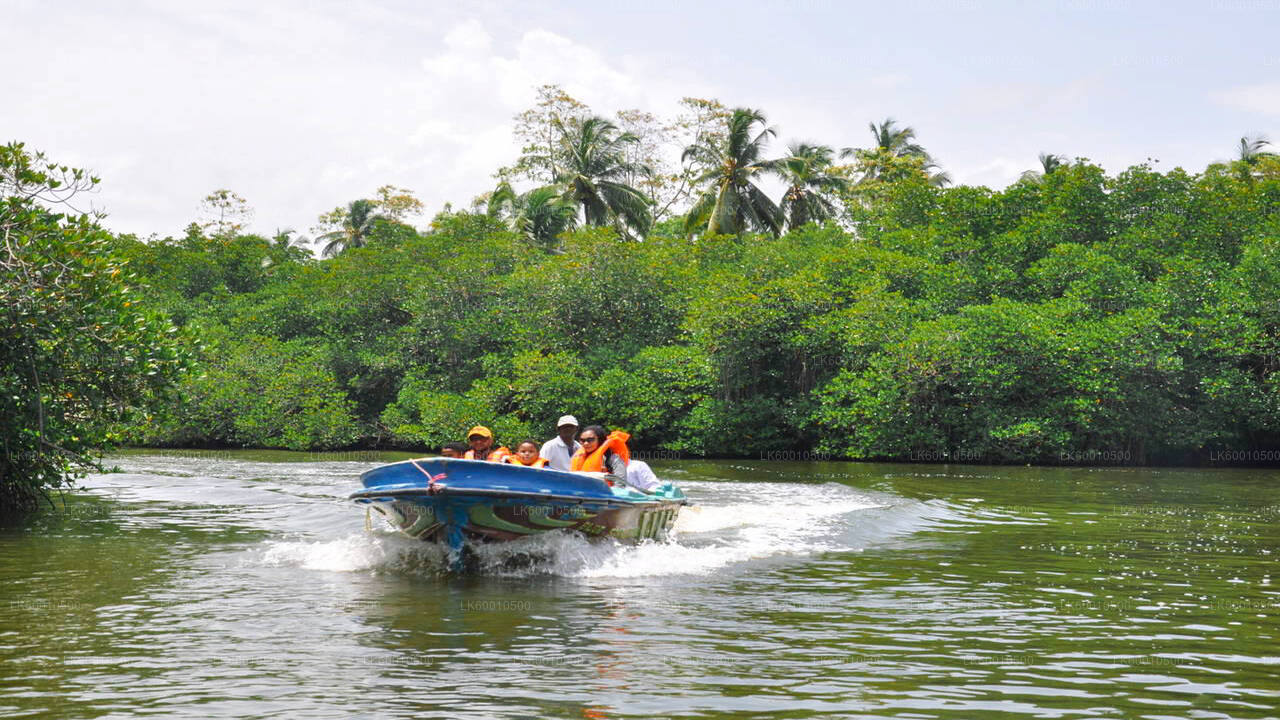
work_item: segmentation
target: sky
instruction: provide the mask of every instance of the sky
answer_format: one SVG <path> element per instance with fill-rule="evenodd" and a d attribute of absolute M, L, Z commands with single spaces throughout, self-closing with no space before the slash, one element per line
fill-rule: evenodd
<path fill-rule="evenodd" d="M 103 180 L 88 202 L 115 232 L 172 237 L 201 217 L 201 200 L 215 189 L 231 189 L 255 210 L 249 229 L 268 235 L 287 227 L 309 235 L 319 215 L 390 184 L 412 190 L 428 208 L 414 223 L 422 227 L 447 203 L 462 207 L 494 185 L 493 172 L 519 155 L 511 118 L 534 103 L 538 86 L 555 82 L 603 116 L 634 107 L 671 118 L 683 96 L 717 98 L 727 106 L 760 108 L 780 132 L 771 149 L 779 156 L 790 141 L 814 141 L 840 148 L 870 144 L 869 123 L 891 117 L 907 125 L 957 183 L 1004 187 L 1046 152 L 1091 159 L 1114 174 L 1135 163 L 1195 171 L 1233 156 L 1242 135 L 1280 137 L 1280 0 L 1131 1 L 1127 0 L 953 0 L 736 2 L 629 0 L 446 3 L 429 0 L 306 1 L 0 0 L 0 142 L 19 141 L 61 163 L 90 169 Z"/>

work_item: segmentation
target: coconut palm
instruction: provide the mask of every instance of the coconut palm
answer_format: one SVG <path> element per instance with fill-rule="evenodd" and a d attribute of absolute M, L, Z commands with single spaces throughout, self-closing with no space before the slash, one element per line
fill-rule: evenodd
<path fill-rule="evenodd" d="M 576 225 L 578 207 L 563 196 L 563 188 L 555 185 L 540 187 L 523 194 L 516 194 L 509 184 L 504 181 L 499 184 L 487 199 L 487 215 L 502 220 L 529 242 L 541 245 L 550 250 L 555 248 L 558 236 Z"/>
<path fill-rule="evenodd" d="M 628 145 L 637 142 L 635 135 L 620 132 L 615 124 L 603 117 L 591 116 L 556 123 L 561 133 L 560 154 L 560 170 L 555 181 L 564 188 L 563 197 L 581 208 L 586 224 L 600 226 L 613 225 L 623 232 L 631 231 L 641 235 L 647 233 L 652 222 L 648 200 L 643 193 L 625 183 L 623 179 L 648 169 L 627 160 L 626 150 Z"/>
<path fill-rule="evenodd" d="M 1021 179 L 1033 182 L 1039 182 L 1044 178 L 1050 175 L 1065 165 L 1065 156 L 1047 153 L 1041 153 L 1037 156 L 1041 165 L 1041 170 L 1027 170 L 1022 173 Z"/>
<path fill-rule="evenodd" d="M 1263 136 L 1245 136 L 1240 138 L 1239 145 L 1239 155 L 1238 160 L 1251 165 L 1266 157 L 1276 154 L 1262 149 L 1272 143 Z"/>
<path fill-rule="evenodd" d="M 1247 180 L 1252 178 L 1256 166 L 1265 158 L 1274 157 L 1275 153 L 1262 149 L 1271 144 L 1264 136 L 1245 136 L 1240 138 L 1239 144 L 1238 157 L 1235 163 L 1241 178 Z"/>
<path fill-rule="evenodd" d="M 835 151 L 829 146 L 794 143 L 788 147 L 789 155 L 777 162 L 775 172 L 788 186 L 783 195 L 780 205 L 788 229 L 792 230 L 810 222 L 821 222 L 835 215 L 836 206 L 829 197 L 832 193 L 845 192 L 849 186 L 848 179 L 834 172 L 833 156 Z"/>
<path fill-rule="evenodd" d="M 577 216 L 577 208 L 563 197 L 561 190 L 555 186 L 546 186 L 529 191 L 520 197 L 519 211 L 516 220 L 517 230 L 529 241 L 550 249 L 555 248 L 559 234 L 575 227 Z"/>
<path fill-rule="evenodd" d="M 309 238 L 301 235 L 293 228 L 277 229 L 271 240 L 272 249 L 276 251 L 285 257 L 295 260 L 302 260 L 312 257 L 306 246 L 311 242 Z"/>
<path fill-rule="evenodd" d="M 710 136 L 708 140 L 690 145 L 683 153 L 683 160 L 703 169 L 695 180 L 695 185 L 705 187 L 686 217 L 686 232 L 692 232 L 706 223 L 706 231 L 711 234 L 735 234 L 751 229 L 778 234 L 783 220 L 781 211 L 756 184 L 757 177 L 774 172 L 778 162 L 761 159 L 768 140 L 776 135 L 776 129 L 768 126 L 764 114 L 756 109 L 736 108 L 727 119 L 726 133 L 721 137 Z"/>
<path fill-rule="evenodd" d="M 343 213 L 339 228 L 318 236 L 315 241 L 326 243 L 322 251 L 323 256 L 332 257 L 350 248 L 364 247 L 377 221 L 384 219 L 376 211 L 376 205 L 371 201 L 362 199 L 351 202 Z"/>
<path fill-rule="evenodd" d="M 883 122 L 868 124 L 874 139 L 874 145 L 868 149 L 846 148 L 840 152 L 842 157 L 855 157 L 863 173 L 862 182 L 897 179 L 912 168 L 916 168 L 925 173 L 932 185 L 947 186 L 951 181 L 949 174 L 939 170 L 940 166 L 934 159 L 916 140 L 914 127 L 897 127 L 897 121 L 887 117 Z"/>
<path fill-rule="evenodd" d="M 896 121 L 892 118 L 887 118 L 878 125 L 873 122 L 868 125 L 876 142 L 876 147 L 889 152 L 896 157 L 919 157 L 923 159 L 929 159 L 929 155 L 920 144 L 915 141 L 915 130 L 911 127 L 896 128 Z"/>
<path fill-rule="evenodd" d="M 478 209 L 482 204 L 488 217 L 505 220 L 509 222 L 516 215 L 519 196 L 507 181 L 501 180 L 492 192 L 477 197 L 473 202 L 473 208 Z"/>

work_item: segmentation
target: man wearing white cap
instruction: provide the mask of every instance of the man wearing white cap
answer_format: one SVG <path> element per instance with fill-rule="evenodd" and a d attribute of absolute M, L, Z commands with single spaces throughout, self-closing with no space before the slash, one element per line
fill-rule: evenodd
<path fill-rule="evenodd" d="M 560 418 L 557 424 L 558 437 L 549 440 L 543 444 L 540 450 L 540 456 L 548 461 L 548 467 L 558 470 L 569 471 L 571 458 L 582 446 L 574 439 L 578 429 L 578 422 L 573 415 L 565 415 Z"/>

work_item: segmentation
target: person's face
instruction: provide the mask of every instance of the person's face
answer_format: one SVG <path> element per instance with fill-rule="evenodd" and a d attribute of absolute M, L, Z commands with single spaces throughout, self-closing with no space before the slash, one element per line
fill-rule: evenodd
<path fill-rule="evenodd" d="M 520 446 L 517 450 L 517 454 L 522 461 L 527 464 L 534 461 L 538 455 L 539 449 L 531 444 L 525 443 Z"/>
<path fill-rule="evenodd" d="M 558 431 L 559 436 L 565 444 L 571 445 L 574 437 L 577 431 L 577 426 L 568 424 L 559 426 Z"/>
<path fill-rule="evenodd" d="M 488 450 L 492 443 L 492 438 L 486 437 L 482 435 L 473 435 L 468 438 L 468 443 L 473 450 L 478 451 Z"/>
<path fill-rule="evenodd" d="M 596 450 L 599 444 L 600 440 L 592 431 L 584 431 L 583 433 L 578 439 L 582 446 L 584 451 L 588 454 Z"/>
<path fill-rule="evenodd" d="M 448 458 L 456 458 L 460 457 L 458 451 L 451 447 L 446 447 L 441 450 L 441 456 Z"/>

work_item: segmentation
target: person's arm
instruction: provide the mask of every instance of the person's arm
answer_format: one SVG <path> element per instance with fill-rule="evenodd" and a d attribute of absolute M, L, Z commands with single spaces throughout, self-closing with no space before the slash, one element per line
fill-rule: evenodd
<path fill-rule="evenodd" d="M 613 485 L 626 485 L 627 471 L 625 462 L 621 456 L 616 453 L 610 452 L 607 457 L 608 476 Z"/>

